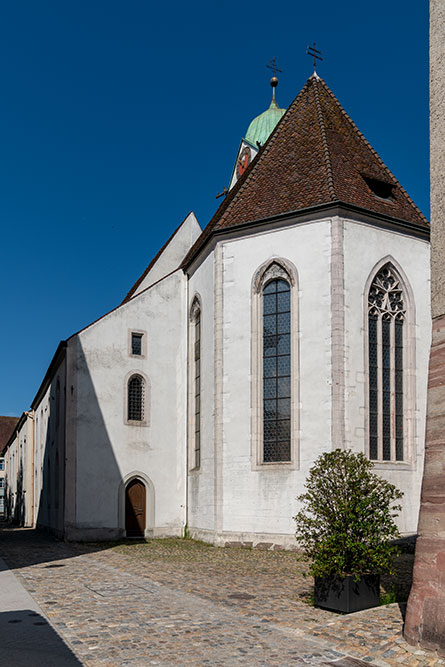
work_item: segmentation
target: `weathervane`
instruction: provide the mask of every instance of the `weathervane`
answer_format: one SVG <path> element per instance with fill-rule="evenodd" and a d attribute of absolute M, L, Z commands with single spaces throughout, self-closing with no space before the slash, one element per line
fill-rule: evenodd
<path fill-rule="evenodd" d="M 273 72 L 273 77 L 276 78 L 276 73 L 278 72 L 282 73 L 282 69 L 281 71 L 276 65 L 276 59 L 274 56 L 266 66 L 268 68 L 272 70 Z"/>
<path fill-rule="evenodd" d="M 272 86 L 273 92 L 272 99 L 272 103 L 276 104 L 275 95 L 275 88 L 276 88 L 278 84 L 278 80 L 276 76 L 277 71 L 278 72 L 282 72 L 283 71 L 279 69 L 276 64 L 276 59 L 274 56 L 266 66 L 268 68 L 272 70 L 273 74 L 273 76 L 270 81 L 270 85 Z"/>
<path fill-rule="evenodd" d="M 307 50 L 306 53 L 312 57 L 313 57 L 314 61 L 314 73 L 316 73 L 316 70 L 317 60 L 324 60 L 321 56 L 321 51 L 316 49 L 316 43 L 314 42 L 312 46 L 307 46 Z"/>

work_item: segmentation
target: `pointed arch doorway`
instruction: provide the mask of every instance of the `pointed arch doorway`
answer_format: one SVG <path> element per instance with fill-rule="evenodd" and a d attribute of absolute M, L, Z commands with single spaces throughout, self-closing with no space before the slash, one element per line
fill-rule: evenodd
<path fill-rule="evenodd" d="M 125 489 L 125 529 L 127 537 L 144 537 L 146 528 L 146 488 L 144 483 L 139 479 L 135 478 L 128 483 Z"/>

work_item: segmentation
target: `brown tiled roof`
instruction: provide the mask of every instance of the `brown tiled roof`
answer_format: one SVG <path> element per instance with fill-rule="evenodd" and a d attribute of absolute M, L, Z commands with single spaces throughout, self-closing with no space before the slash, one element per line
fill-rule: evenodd
<path fill-rule="evenodd" d="M 184 260 L 183 267 L 187 264 L 213 232 L 332 202 L 341 202 L 423 227 L 429 227 L 426 219 L 349 117 L 325 82 L 316 75 L 312 75 L 279 123 L 263 148 L 225 199 Z M 392 198 L 388 200 L 378 198 L 371 190 L 364 177 L 392 184 Z"/>
<path fill-rule="evenodd" d="M 0 453 L 8 441 L 19 419 L 18 417 L 0 416 Z"/>

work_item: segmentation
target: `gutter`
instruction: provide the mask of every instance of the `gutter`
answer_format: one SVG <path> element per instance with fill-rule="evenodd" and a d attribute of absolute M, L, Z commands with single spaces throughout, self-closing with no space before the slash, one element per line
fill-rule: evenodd
<path fill-rule="evenodd" d="M 67 346 L 67 340 L 61 340 L 50 363 L 46 373 L 38 390 L 31 404 L 32 410 L 35 410 L 39 403 L 42 395 L 47 389 L 51 382 L 64 357 Z"/>
<path fill-rule="evenodd" d="M 340 215 L 344 212 L 358 213 L 367 218 L 378 223 L 386 223 L 399 231 L 414 235 L 425 240 L 430 240 L 430 228 L 427 224 L 421 225 L 400 219 L 386 214 L 376 213 L 365 208 L 338 200 L 300 209 L 227 227 L 212 230 L 201 246 L 189 257 L 183 263 L 181 267 L 185 273 L 194 261 L 204 249 L 212 238 L 250 229 L 254 227 L 261 227 L 266 225 L 314 214 L 320 212 L 332 211 L 332 215 Z"/>

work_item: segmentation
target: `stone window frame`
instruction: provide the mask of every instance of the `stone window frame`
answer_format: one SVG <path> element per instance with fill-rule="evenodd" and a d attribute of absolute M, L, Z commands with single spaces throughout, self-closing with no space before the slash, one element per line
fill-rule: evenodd
<path fill-rule="evenodd" d="M 251 356 L 251 403 L 252 419 L 251 428 L 252 432 L 251 443 L 251 469 L 256 471 L 299 469 L 300 458 L 299 445 L 300 398 L 299 393 L 299 284 L 297 269 L 290 260 L 280 257 L 274 257 L 269 259 L 260 266 L 253 276 L 251 290 L 252 333 Z M 290 285 L 291 315 L 291 452 L 290 461 L 280 462 L 263 462 L 263 288 L 271 279 L 285 279 Z"/>
<path fill-rule="evenodd" d="M 148 377 L 139 369 L 134 369 L 127 373 L 124 381 L 123 406 L 124 424 L 139 427 L 145 427 L 150 425 L 150 398 L 151 394 L 150 387 L 150 383 Z M 143 403 L 144 407 L 143 418 L 142 420 L 128 420 L 128 388 L 130 379 L 136 375 L 142 377 L 143 381 Z"/>
<path fill-rule="evenodd" d="M 364 359 L 365 377 L 364 390 L 365 408 L 364 413 L 365 451 L 366 456 L 370 459 L 369 424 L 369 323 L 368 315 L 369 307 L 368 302 L 370 288 L 380 270 L 389 263 L 401 284 L 405 305 L 404 311 L 405 315 L 403 330 L 403 394 L 404 398 L 403 415 L 404 430 L 403 447 L 404 461 L 372 459 L 376 470 L 413 470 L 416 466 L 416 450 L 417 430 L 416 409 L 417 405 L 416 392 L 416 316 L 414 296 L 410 283 L 403 269 L 394 257 L 388 255 L 377 262 L 369 273 L 365 286 L 363 295 L 364 313 Z"/>
<path fill-rule="evenodd" d="M 189 472 L 198 472 L 201 470 L 202 458 L 202 379 L 203 375 L 202 370 L 202 347 L 203 317 L 202 300 L 199 294 L 195 293 L 193 297 L 189 311 L 188 332 L 188 397 L 188 466 Z M 196 318 L 198 313 L 200 314 L 200 339 L 201 343 L 200 366 L 200 446 L 199 453 L 200 451 L 198 466 L 196 463 L 195 416 L 195 328 Z"/>
<path fill-rule="evenodd" d="M 147 356 L 147 331 L 138 329 L 131 328 L 133 329 L 128 329 L 127 341 L 128 349 L 128 356 L 134 359 L 145 359 Z M 141 355 L 136 355 L 132 353 L 132 334 L 136 334 L 141 335 Z"/>

